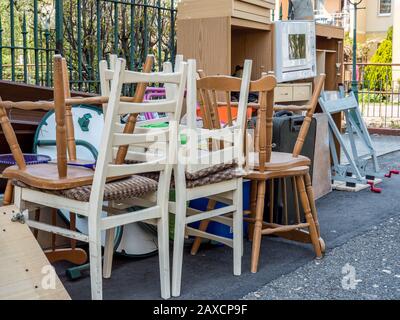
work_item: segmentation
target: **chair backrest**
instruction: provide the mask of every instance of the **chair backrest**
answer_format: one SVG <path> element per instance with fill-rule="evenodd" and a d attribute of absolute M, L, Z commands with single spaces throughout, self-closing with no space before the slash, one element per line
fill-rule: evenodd
<path fill-rule="evenodd" d="M 57 159 L 58 174 L 60 179 L 67 177 L 67 163 L 68 165 L 67 148 L 68 143 L 67 134 L 66 107 L 66 91 L 69 84 L 65 84 L 65 79 L 68 79 L 68 75 L 65 75 L 63 70 L 66 69 L 66 65 L 63 63 L 63 59 L 61 55 L 55 55 L 54 58 L 54 108 L 56 123 L 56 137 Z M 75 144 L 74 137 L 71 141 Z"/>
<path fill-rule="evenodd" d="M 309 131 L 313 116 L 315 112 L 322 91 L 324 86 L 326 76 L 325 74 L 321 74 L 314 79 L 314 89 L 312 98 L 309 103 L 305 118 L 299 133 L 293 152 L 293 157 L 298 157 L 302 151 L 304 144 L 306 138 Z"/>
<path fill-rule="evenodd" d="M 76 150 L 73 127 L 71 108 L 66 106 L 65 102 L 70 96 L 67 67 L 66 62 L 60 55 L 54 55 L 54 103 L 48 103 L 32 102 L 26 101 L 19 103 L 17 107 L 26 110 L 32 110 L 36 109 L 49 110 L 48 104 L 54 108 L 56 120 L 56 135 L 57 161 L 59 177 L 64 178 L 67 174 L 67 147 L 72 160 L 76 159 Z M 14 131 L 7 115 L 6 108 L 1 105 L 0 110 L 1 125 L 7 141 L 19 169 L 24 170 L 26 165 L 23 154 Z"/>
<path fill-rule="evenodd" d="M 111 85 L 111 79 L 106 78 L 106 71 L 108 68 L 106 61 L 101 61 L 99 67 L 100 75 L 101 95 L 106 97 L 110 95 Z M 133 113 L 128 115 L 127 121 L 124 127 L 123 131 L 126 135 L 134 132 L 137 123 L 138 113 Z M 137 103 L 143 102 L 145 94 L 146 89 L 149 84 L 147 83 L 137 83 L 135 94 L 132 98 L 132 102 Z M 118 152 L 117 156 L 116 163 L 120 164 L 124 163 L 128 150 L 128 146 L 120 146 Z M 153 67 L 154 63 L 154 55 L 148 55 L 145 62 L 143 66 L 143 73 L 150 73 Z M 110 55 L 110 70 L 114 70 L 117 62 L 118 62 L 118 57 L 115 55 Z M 107 104 L 103 104 L 103 113 L 106 114 L 107 110 Z"/>
<path fill-rule="evenodd" d="M 102 138 L 102 142 L 96 167 L 90 203 L 96 203 L 101 205 L 106 179 L 112 177 L 122 177 L 142 173 L 160 171 L 168 177 L 159 183 L 169 188 L 171 168 L 177 157 L 178 125 L 181 112 L 187 77 L 187 64 L 183 62 L 179 72 L 173 73 L 160 72 L 156 73 L 142 73 L 125 70 L 126 63 L 125 59 L 117 59 L 114 70 L 108 69 L 104 70 L 104 81 L 112 81 Z M 123 84 L 137 84 L 139 83 L 169 83 L 177 87 L 175 96 L 170 98 L 138 103 L 120 101 Z M 173 115 L 168 128 L 158 129 L 129 133 L 121 132 L 119 124 L 120 116 L 126 114 L 134 114 L 144 112 L 167 112 Z M 138 145 L 142 147 L 145 143 L 150 147 L 142 151 L 128 152 L 129 158 L 135 163 L 129 164 L 116 164 L 116 156 L 120 146 L 133 146 Z"/>
<path fill-rule="evenodd" d="M 221 163 L 234 161 L 238 163 L 239 167 L 242 167 L 244 163 L 244 139 L 246 119 L 247 105 L 251 75 L 252 61 L 246 60 L 244 66 L 243 79 L 227 76 L 214 76 L 200 77 L 196 71 L 196 62 L 193 60 L 189 60 L 189 71 L 187 101 L 187 126 L 189 130 L 189 134 L 193 133 L 195 136 L 189 139 L 188 147 L 194 161 L 198 154 L 198 150 L 202 148 L 204 141 L 214 140 L 214 142 L 218 142 L 215 149 L 221 149 L 214 152 L 224 155 L 224 159 L 213 156 L 213 161 L 221 161 Z M 218 106 L 225 105 L 231 110 L 231 92 L 240 92 L 240 97 L 237 106 L 238 110 L 236 120 L 231 116 L 229 121 L 224 128 L 221 128 L 218 112 Z M 204 125 L 203 130 L 197 130 L 197 111 L 198 101 L 202 110 Z M 220 163 L 203 163 L 201 159 L 197 168 L 199 170 L 206 168 L 209 165 L 214 165 Z M 191 165 L 188 171 L 196 171 L 196 165 Z M 209 124 L 207 121 L 207 113 L 209 116 Z M 232 155 L 231 159 L 228 155 Z"/>
<path fill-rule="evenodd" d="M 259 96 L 258 100 L 259 100 L 258 118 L 256 128 L 256 137 L 254 140 L 255 144 L 255 148 L 259 153 L 259 169 L 262 173 L 265 169 L 265 164 L 271 160 L 272 147 L 272 143 L 274 103 L 274 92 L 277 82 L 275 76 L 266 74 L 265 74 L 258 80 L 252 81 L 250 85 L 250 92 L 258 92 Z"/>
<path fill-rule="evenodd" d="M 77 155 L 75 137 L 75 133 L 73 121 L 72 105 L 65 105 L 65 118 L 67 134 L 67 148 L 69 159 L 73 161 L 77 159 Z M 65 98 L 67 99 L 71 98 L 71 93 L 69 83 L 69 76 L 67 64 L 66 59 L 62 57 L 62 68 L 61 70 L 63 78 L 64 94 Z M 55 59 L 59 59 L 56 56 Z"/>

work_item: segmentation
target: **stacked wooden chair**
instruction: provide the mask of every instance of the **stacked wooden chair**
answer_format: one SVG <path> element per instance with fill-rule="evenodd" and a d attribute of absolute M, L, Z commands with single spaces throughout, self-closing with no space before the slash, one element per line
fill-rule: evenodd
<path fill-rule="evenodd" d="M 306 137 L 309 130 L 313 115 L 317 106 L 319 97 L 325 81 L 325 74 L 315 78 L 314 93 L 309 106 L 284 106 L 285 109 L 306 111 L 306 115 L 292 154 L 272 152 L 272 132 L 274 107 L 273 92 L 260 92 L 259 101 L 258 122 L 256 126 L 255 152 L 249 153 L 248 164 L 249 169 L 246 178 L 252 181 L 251 213 L 253 217 L 246 220 L 254 224 L 252 239 L 253 243 L 251 269 L 253 273 L 257 272 L 258 267 L 262 235 L 277 235 L 287 239 L 307 243 L 312 243 L 317 257 L 321 258 L 324 245 L 319 233 L 317 214 L 309 170 L 312 160 L 300 155 Z M 286 179 L 289 178 L 294 179 L 295 183 L 305 215 L 305 223 L 298 219 L 295 225 L 281 225 L 274 222 L 273 213 L 273 207 L 270 211 L 269 223 L 264 221 L 264 211 L 267 181 L 270 181 L 272 191 L 274 179 Z M 263 89 L 252 84 L 251 90 Z M 273 193 L 270 192 L 271 201 L 273 202 Z"/>
<path fill-rule="evenodd" d="M 57 129 L 57 162 L 44 165 L 23 166 L 20 150 L 12 148 L 18 165 L 5 170 L 4 177 L 16 181 L 15 194 L 15 202 L 22 212 L 38 205 L 56 208 L 62 208 L 74 213 L 88 217 L 89 223 L 88 235 L 31 220 L 26 216 L 27 223 L 33 228 L 53 233 L 89 243 L 92 299 L 102 299 L 102 272 L 101 235 L 102 230 L 110 230 L 119 226 L 140 221 L 148 221 L 156 224 L 158 228 L 161 284 L 161 294 L 163 298 L 170 298 L 168 220 L 168 193 L 173 160 L 177 147 L 177 126 L 172 120 L 170 127 L 163 131 L 141 133 L 122 131 L 119 122 L 120 115 L 147 112 L 167 112 L 173 115 L 175 120 L 180 117 L 187 75 L 187 66 L 183 62 L 179 73 L 139 73 L 125 70 L 125 61 L 121 59 L 116 60 L 114 70 L 105 67 L 103 62 L 101 70 L 102 94 L 107 107 L 102 147 L 100 151 L 95 170 L 80 166 L 67 165 L 67 139 L 65 117 L 65 94 L 63 86 L 56 85 L 62 81 L 61 72 L 57 72 L 62 66 L 60 57 L 55 64 L 55 98 Z M 173 96 L 168 99 L 147 103 L 121 102 L 121 93 L 123 84 L 138 84 L 140 83 L 167 83 L 174 86 Z M 155 200 L 155 205 L 139 211 L 121 210 L 112 206 L 117 202 L 132 198 L 144 198 L 148 196 Z M 152 153 L 127 150 L 133 145 L 151 144 L 157 142 L 156 152 Z M 118 164 L 116 157 L 122 149 L 133 163 L 127 164 Z M 137 174 L 154 171 L 160 172 L 159 182 Z M 110 215 L 102 218 L 103 206 Z"/>
<path fill-rule="evenodd" d="M 249 104 L 248 106 L 257 109 L 257 123 L 252 145 L 248 142 L 247 149 L 247 166 L 249 170 L 245 178 L 251 180 L 251 194 L 250 201 L 251 205 L 250 218 L 244 218 L 250 223 L 249 230 L 249 237 L 253 242 L 252 264 L 251 268 L 252 272 L 257 272 L 261 240 L 262 235 L 274 234 L 292 240 L 313 244 L 318 258 L 325 250 L 325 244 L 320 235 L 318 219 L 309 170 L 311 160 L 300 155 L 325 81 L 325 75 L 321 75 L 314 79 L 314 90 L 313 97 L 307 105 L 296 105 L 274 106 L 273 89 L 276 85 L 272 79 L 265 80 L 252 81 L 250 85 L 250 92 L 259 92 L 259 101 L 257 105 Z M 274 112 L 283 110 L 297 112 L 307 112 L 292 154 L 272 152 L 272 119 Z M 286 192 L 286 179 L 292 179 L 297 225 L 288 225 L 287 208 L 287 199 L 284 199 L 284 225 L 278 225 L 274 219 L 274 184 L 275 180 L 281 180 L 281 184 L 284 189 L 282 193 L 285 198 Z M 208 125 L 212 127 L 220 123 L 215 105 L 210 108 L 203 108 L 202 113 Z M 266 198 L 266 181 L 270 182 L 269 195 L 270 206 L 268 219 L 264 219 L 264 209 Z M 198 235 L 193 244 L 191 254 L 196 255 L 200 246 L 202 237 Z M 199 227 L 199 233 L 206 231 L 211 221 L 224 222 L 211 219 L 202 221 Z M 306 216 L 306 222 L 302 223 L 302 219 L 300 214 L 299 193 L 302 206 Z M 209 199 L 209 211 L 216 205 L 216 199 Z M 233 103 L 224 104 L 228 106 L 228 115 Z M 226 203 L 226 199 L 218 198 L 220 202 Z"/>
<path fill-rule="evenodd" d="M 55 94 L 63 90 L 65 99 L 63 105 L 60 100 L 48 101 L 40 101 L 36 102 L 28 101 L 19 102 L 1 101 L 0 115 L 3 119 L 2 124 L 3 129 L 6 133 L 5 135 L 14 155 L 18 159 L 17 164 L 21 169 L 27 167 L 22 156 L 15 155 L 22 153 L 6 112 L 6 108 L 18 108 L 24 110 L 31 110 L 38 109 L 47 111 L 54 110 L 64 118 L 65 123 L 68 164 L 76 166 L 84 166 L 88 164 L 87 161 L 78 160 L 75 138 L 72 109 L 73 105 L 83 104 L 88 105 L 93 105 L 99 107 L 103 104 L 103 111 L 106 112 L 108 96 L 96 96 L 87 98 L 75 97 L 71 97 L 71 93 L 69 83 L 68 70 L 66 60 L 57 54 L 54 58 L 54 65 L 59 67 L 54 68 L 55 77 L 54 90 Z M 76 247 L 76 240 L 71 239 L 71 248 L 56 248 L 56 235 L 52 233 L 51 249 L 45 252 L 47 257 L 51 263 L 63 260 L 79 265 L 87 262 L 87 255 L 85 251 Z M 121 97 L 122 101 L 142 102 L 147 85 L 144 82 L 137 85 L 134 97 Z M 10 205 L 12 201 L 14 190 L 11 178 L 7 184 L 7 186 L 3 200 L 3 205 Z M 127 132 L 133 132 L 136 122 L 137 114 L 133 114 L 128 117 L 127 123 L 123 130 Z M 151 71 L 154 63 L 154 56 L 148 55 L 143 66 L 143 72 L 148 73 Z M 76 230 L 76 214 L 70 211 L 70 226 L 71 230 Z M 57 210 L 52 208 L 51 219 L 53 224 L 57 225 Z M 126 153 L 126 147 L 120 147 L 118 158 L 123 160 Z M 117 60 L 117 56 L 111 54 L 110 59 L 110 65 L 114 66 Z M 35 220 L 39 221 L 41 214 L 40 208 L 35 211 Z M 109 93 L 109 82 L 108 89 L 105 81 L 102 88 L 103 92 Z M 107 64 L 104 60 L 99 67 L 104 69 L 104 63 L 107 68 Z M 38 237 L 38 230 L 34 230 L 35 237 Z"/>
<path fill-rule="evenodd" d="M 174 170 L 176 199 L 171 208 L 175 215 L 175 225 L 172 282 L 172 296 L 180 296 L 181 286 L 184 240 L 185 236 L 199 236 L 223 243 L 233 248 L 233 275 L 240 275 L 243 241 L 242 192 L 242 178 L 244 166 L 244 137 L 246 118 L 246 112 L 250 81 L 252 61 L 245 61 L 243 79 L 224 76 L 213 76 L 197 79 L 195 60 L 189 60 L 189 72 L 187 96 L 187 125 L 184 131 L 188 138 L 187 144 L 180 146 L 178 163 Z M 229 92 L 240 92 L 238 118 L 236 122 L 223 128 L 209 129 L 197 128 L 196 113 L 198 97 L 205 104 L 209 106 L 217 103 L 218 96 L 226 97 Z M 232 224 L 234 240 L 200 231 L 187 225 L 192 223 L 212 218 L 222 221 L 227 219 L 223 216 L 233 214 Z M 204 212 L 187 207 L 189 201 L 203 197 L 220 196 L 231 198 L 231 204 L 225 207 Z M 209 148 L 210 144 L 215 147 Z"/>

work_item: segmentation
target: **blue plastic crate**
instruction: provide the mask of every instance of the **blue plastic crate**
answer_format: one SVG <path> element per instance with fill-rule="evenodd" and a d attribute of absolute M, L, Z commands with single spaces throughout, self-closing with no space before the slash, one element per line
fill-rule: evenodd
<path fill-rule="evenodd" d="M 233 234 L 230 227 L 217 222 L 212 221 L 208 227 L 207 232 L 215 235 L 227 238 L 233 238 Z M 250 191 L 251 185 L 250 181 L 243 184 L 243 210 L 250 210 Z M 194 200 L 190 202 L 190 207 L 204 212 L 207 208 L 208 200 L 204 198 Z M 244 236 L 247 237 L 248 233 L 248 223 L 245 222 L 243 228 L 244 226 Z M 195 228 L 199 227 L 200 222 L 197 222 L 190 225 L 191 227 Z M 220 208 L 226 206 L 223 204 L 217 202 L 216 208 Z M 217 243 L 221 246 L 222 244 Z"/>

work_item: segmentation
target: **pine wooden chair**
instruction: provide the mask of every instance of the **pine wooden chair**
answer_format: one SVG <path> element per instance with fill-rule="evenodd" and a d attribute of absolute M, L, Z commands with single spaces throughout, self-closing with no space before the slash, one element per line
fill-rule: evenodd
<path fill-rule="evenodd" d="M 125 70 L 126 60 L 118 59 L 113 70 L 103 68 L 102 83 L 112 80 L 106 115 L 102 141 L 104 142 L 100 151 L 95 171 L 81 167 L 66 167 L 65 178 L 59 179 L 67 183 L 67 187 L 63 187 L 54 179 L 55 173 L 41 177 L 40 183 L 30 176 L 37 171 L 32 169 L 28 171 L 30 179 L 26 179 L 27 173 L 16 168 L 6 169 L 5 176 L 22 181 L 25 185 L 20 185 L 15 188 L 16 204 L 22 211 L 29 207 L 30 203 L 65 209 L 87 217 L 89 221 L 88 235 L 73 231 L 67 230 L 27 219 L 27 223 L 33 228 L 51 232 L 89 243 L 92 299 L 102 299 L 102 277 L 101 232 L 123 225 L 140 221 L 147 221 L 157 224 L 158 230 L 161 289 L 161 297 L 170 298 L 168 201 L 172 164 L 177 153 L 177 145 L 178 127 L 176 121 L 180 117 L 187 75 L 187 66 L 183 63 L 179 73 L 140 73 Z M 169 128 L 161 131 L 141 133 L 122 133 L 118 123 L 119 115 L 146 112 L 162 112 L 173 114 L 175 122 L 171 121 Z M 170 83 L 176 87 L 173 99 L 160 100 L 148 103 L 121 102 L 122 85 L 133 83 Z M 118 209 L 118 204 L 126 199 L 148 197 L 155 200 L 155 205 L 136 211 Z M 121 146 L 127 146 L 127 158 L 133 162 L 129 164 L 117 164 L 117 154 Z M 150 172 L 160 172 L 159 182 L 141 175 Z M 59 129 L 58 147 L 66 138 L 65 130 Z M 61 162 L 65 157 L 66 143 L 60 150 Z M 111 215 L 105 217 L 101 215 L 104 206 Z M 144 145 L 152 147 L 141 152 L 137 151 Z M 55 98 L 60 99 L 65 96 L 58 91 Z M 140 148 L 131 149 L 136 143 Z M 65 119 L 58 114 L 57 119 Z M 91 174 L 92 181 L 87 182 Z M 56 166 L 60 166 L 59 159 Z M 108 201 L 108 208 L 104 202 Z M 50 163 L 47 168 L 52 168 Z M 82 172 L 83 178 L 79 177 Z"/>
<path fill-rule="evenodd" d="M 187 126 L 185 131 L 188 137 L 188 143 L 180 146 L 178 163 L 174 170 L 176 202 L 170 207 L 175 214 L 175 225 L 172 282 L 172 295 L 178 297 L 181 291 L 181 284 L 184 242 L 185 236 L 199 236 L 223 243 L 233 248 L 233 275 L 240 275 L 243 240 L 242 199 L 242 177 L 244 161 L 244 147 L 243 142 L 246 111 L 250 80 L 252 62 L 248 60 L 245 63 L 243 79 L 224 76 L 207 77 L 197 80 L 195 60 L 189 60 L 189 72 L 187 96 Z M 207 105 L 215 104 L 220 94 L 224 97 L 230 92 L 240 92 L 238 120 L 230 126 L 213 130 L 197 128 L 196 116 L 198 89 L 200 93 L 199 98 Z M 189 224 L 211 218 L 223 220 L 226 214 L 233 214 L 233 240 L 203 232 L 188 226 Z M 224 208 L 202 212 L 187 207 L 188 202 L 195 199 L 221 194 L 231 199 L 232 203 Z M 208 140 L 216 147 L 209 149 Z"/>
<path fill-rule="evenodd" d="M 72 99 L 70 90 L 67 64 L 65 58 L 56 55 L 54 58 L 55 64 L 61 64 L 61 68 L 55 68 L 55 72 L 59 72 L 58 78 L 63 80 L 54 84 L 57 91 L 57 86 L 63 86 L 65 101 L 65 122 L 68 158 L 68 164 L 86 164 L 86 162 L 78 159 L 76 149 L 72 110 L 73 105 L 81 104 L 98 106 L 103 104 L 103 111 L 106 112 L 108 97 L 102 96 L 97 96 L 88 98 L 74 97 Z M 25 110 L 41 109 L 46 111 L 55 109 L 55 103 L 50 101 L 44 101 L 34 102 L 26 101 L 15 103 L 10 101 L 2 102 L 0 97 L 2 105 L 0 109 L 0 115 L 3 119 L 2 123 L 8 133 L 5 136 L 9 138 L 14 149 L 19 153 L 20 149 L 6 112 L 6 108 L 19 108 Z M 71 249 L 57 249 L 55 244 L 56 242 L 56 235 L 52 234 L 52 249 L 46 251 L 47 257 L 51 263 L 58 261 L 65 260 L 77 264 L 83 264 L 87 259 L 86 251 L 76 248 L 76 240 L 71 240 Z M 147 84 L 143 83 L 138 83 L 134 97 L 121 97 L 122 101 L 142 102 L 146 90 Z M 3 205 L 8 205 L 12 203 L 13 193 L 14 187 L 9 179 L 3 200 Z M 127 125 L 123 127 L 126 134 L 133 132 L 136 124 L 137 114 L 133 114 L 128 117 Z M 143 66 L 143 72 L 147 73 L 151 72 L 154 62 L 154 56 L 148 55 Z M 75 230 L 76 218 L 76 214 L 70 212 L 70 224 L 71 230 Z M 120 163 L 126 154 L 126 147 L 122 146 L 119 151 L 118 160 Z M 53 208 L 52 213 L 52 223 L 56 224 L 57 211 Z M 111 65 L 115 65 L 118 56 L 110 55 Z M 36 221 L 40 219 L 40 209 L 36 209 L 35 216 Z M 103 83 L 103 91 L 109 93 L 109 83 L 108 87 Z M 38 237 L 38 230 L 34 230 L 35 237 Z M 62 107 L 62 103 L 56 106 Z"/>
<path fill-rule="evenodd" d="M 312 120 L 325 79 L 325 74 L 316 78 L 313 97 L 308 107 L 291 107 L 290 110 L 301 109 L 308 111 L 305 118 L 292 154 L 286 153 L 272 152 L 272 119 L 274 110 L 273 101 L 273 91 L 264 91 L 262 86 L 252 83 L 250 91 L 260 91 L 259 103 L 260 105 L 258 122 L 256 127 L 255 152 L 250 153 L 248 159 L 249 170 L 246 178 L 252 180 L 251 210 L 253 218 L 245 219 L 254 224 L 251 270 L 253 273 L 257 272 L 259 259 L 261 240 L 262 235 L 268 235 L 275 234 L 287 239 L 306 243 L 312 243 L 317 257 L 321 259 L 323 242 L 320 238 L 317 215 L 309 171 L 311 160 L 300 155 L 302 148 Z M 267 180 L 273 185 L 273 179 L 295 178 L 296 186 L 305 215 L 305 224 L 298 220 L 295 225 L 281 225 L 273 222 L 273 208 L 270 212 L 269 222 L 264 222 L 264 209 Z M 271 191 L 270 196 L 273 202 L 273 195 Z"/>
<path fill-rule="evenodd" d="M 3 119 L 2 124 L 6 139 L 9 145 L 17 164 L 13 169 L 18 169 L 24 172 L 26 179 L 35 179 L 30 174 L 24 158 L 13 129 L 7 116 L 6 108 L 19 108 L 25 110 L 30 110 L 39 109 L 48 111 L 54 109 L 58 115 L 65 108 L 65 122 L 68 123 L 70 116 L 72 124 L 72 116 L 71 109 L 60 101 L 59 95 L 53 102 L 33 102 L 25 101 L 16 103 L 8 102 L 4 102 L 0 107 L 0 113 Z M 45 251 L 47 257 L 51 263 L 62 260 L 66 260 L 75 264 L 84 264 L 87 260 L 87 255 L 85 251 L 76 247 L 76 240 L 71 240 L 71 248 L 56 248 L 56 235 L 52 234 L 51 249 Z M 59 56 L 55 56 L 55 80 L 55 92 L 65 91 L 65 98 L 71 98 L 69 88 L 67 68 L 66 61 Z M 12 183 L 12 179 L 8 179 L 3 205 L 11 204 L 14 190 Z M 71 131 L 67 130 L 66 138 L 71 155 L 74 157 L 72 153 L 72 146 L 75 146 L 75 140 L 70 137 Z M 70 213 L 71 223 L 71 230 L 75 229 L 76 214 Z M 53 209 L 51 214 L 52 223 L 56 224 L 57 211 Z M 35 219 L 39 220 L 41 211 L 39 207 L 35 211 Z M 34 233 L 37 238 L 38 234 L 36 229 Z M 39 177 L 44 174 L 38 172 Z M 54 170 L 54 165 L 51 165 L 52 170 Z"/>

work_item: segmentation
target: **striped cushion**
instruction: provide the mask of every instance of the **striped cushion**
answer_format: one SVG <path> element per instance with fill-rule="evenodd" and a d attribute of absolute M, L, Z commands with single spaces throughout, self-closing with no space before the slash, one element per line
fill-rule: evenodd
<path fill-rule="evenodd" d="M 157 181 L 151 179 L 143 176 L 134 175 L 132 177 L 108 183 L 105 185 L 104 196 L 104 201 L 121 201 L 142 196 L 148 193 L 157 191 L 158 185 Z M 40 190 L 42 191 L 74 200 L 85 202 L 89 202 L 92 186 L 84 186 L 76 188 L 58 191 Z M 14 185 L 26 188 L 32 188 L 18 181 L 13 181 Z"/>

